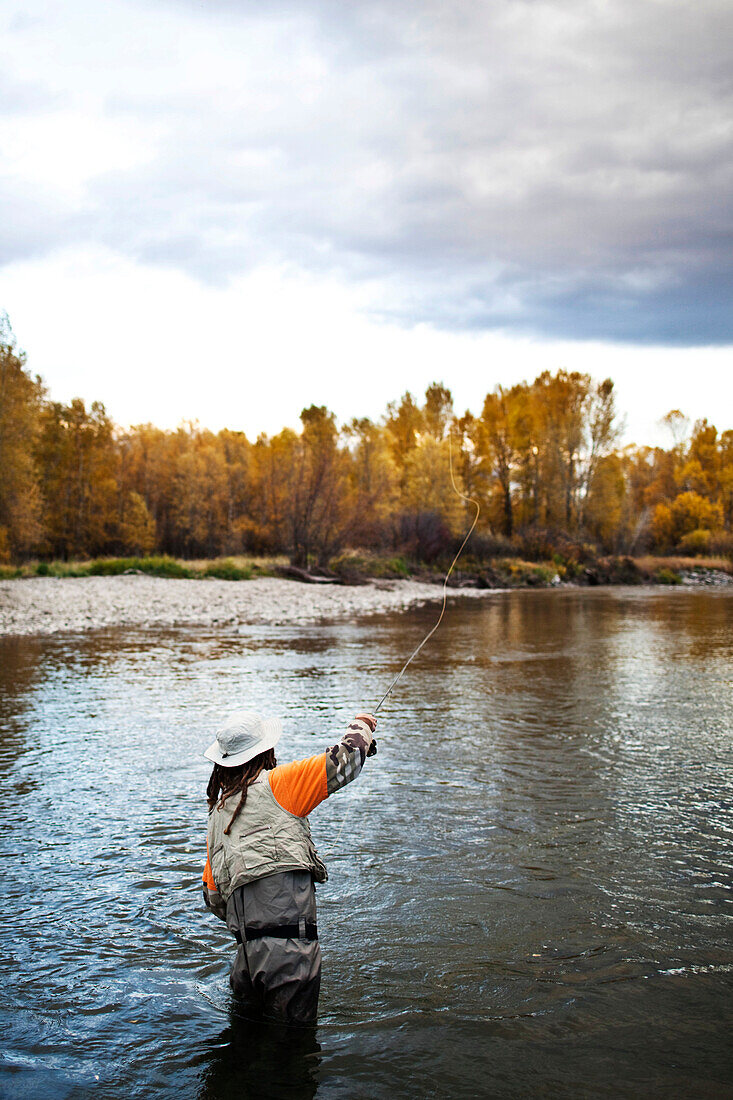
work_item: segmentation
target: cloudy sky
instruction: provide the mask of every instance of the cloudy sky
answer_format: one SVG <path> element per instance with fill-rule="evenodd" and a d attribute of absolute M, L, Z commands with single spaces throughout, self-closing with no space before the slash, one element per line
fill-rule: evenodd
<path fill-rule="evenodd" d="M 341 417 L 381 414 L 387 401 L 439 378 L 452 387 L 458 407 L 478 410 L 488 389 L 563 366 L 615 378 L 630 440 L 654 441 L 659 419 L 671 406 L 733 426 L 733 157 L 733 5 L 727 0 L 109 0 L 4 0 L 0 12 L 0 295 L 32 370 L 42 373 L 54 398 L 101 398 L 118 423 L 153 421 L 167 427 L 192 417 L 213 428 L 276 431 L 311 401 L 328 404 Z"/>

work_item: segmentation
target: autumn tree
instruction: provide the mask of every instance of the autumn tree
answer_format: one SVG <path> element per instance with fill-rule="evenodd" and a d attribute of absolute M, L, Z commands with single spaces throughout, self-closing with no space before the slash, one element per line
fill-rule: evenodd
<path fill-rule="evenodd" d="M 463 503 L 453 488 L 451 477 L 451 459 L 450 452 L 451 442 L 447 439 L 437 439 L 427 434 L 410 454 L 406 465 L 407 487 L 402 499 L 405 510 L 413 515 L 423 512 L 431 512 L 440 515 L 452 531 L 460 526 L 463 513 Z"/>
<path fill-rule="evenodd" d="M 25 355 L 18 350 L 7 316 L 0 316 L 0 560 L 23 556 L 39 546 L 43 534 L 42 509 L 38 467 L 35 453 L 45 391 L 39 377 L 32 378 L 25 368 Z"/>
<path fill-rule="evenodd" d="M 224 461 L 212 433 L 201 430 L 197 424 L 188 423 L 177 430 L 178 446 L 173 471 L 172 532 L 176 551 L 184 556 L 214 556 L 220 550 L 220 537 L 225 515 L 225 480 Z"/>
<path fill-rule="evenodd" d="M 416 403 L 411 393 L 407 391 L 402 397 L 399 403 L 393 402 L 388 404 L 384 425 L 387 433 L 394 465 L 397 471 L 400 490 L 402 494 L 406 493 L 409 477 L 409 457 L 418 445 L 421 433 L 424 428 L 424 419 L 422 411 Z"/>
<path fill-rule="evenodd" d="M 543 481 L 547 520 L 571 531 L 576 518 L 577 496 L 581 481 L 579 465 L 585 436 L 587 404 L 592 383 L 590 375 L 560 370 L 553 375 L 546 371 L 537 378 L 533 385 L 544 444 Z"/>
<path fill-rule="evenodd" d="M 434 382 L 426 388 L 425 401 L 422 411 L 423 423 L 425 432 L 435 440 L 443 440 L 449 428 L 453 413 L 453 398 L 450 390 L 441 383 Z"/>
<path fill-rule="evenodd" d="M 243 522 L 246 544 L 254 553 L 269 553 L 289 550 L 292 546 L 292 489 L 298 458 L 299 439 L 297 433 L 287 427 L 271 438 L 263 434 L 258 437 L 251 451 L 251 506 Z"/>
<path fill-rule="evenodd" d="M 414 517 L 422 513 L 426 516 L 423 526 L 429 522 L 427 515 L 440 516 L 450 530 L 460 526 L 463 510 L 462 503 L 452 486 L 451 467 L 452 442 L 449 437 L 453 414 L 453 401 L 451 391 L 441 383 L 433 383 L 426 388 L 424 404 L 419 410 L 421 427 L 415 434 L 415 445 L 410 448 L 404 459 L 401 502 L 403 510 Z"/>
<path fill-rule="evenodd" d="M 88 410 L 81 399 L 74 399 L 68 406 L 55 401 L 45 405 L 41 418 L 41 428 L 37 452 L 43 490 L 46 532 L 50 551 L 54 556 L 64 558 L 100 555 L 114 548 L 119 520 L 115 443 L 112 424 L 101 402 L 93 402 Z"/>
<path fill-rule="evenodd" d="M 583 516 L 585 528 L 592 538 L 602 546 L 617 551 L 622 550 L 628 533 L 624 521 L 624 508 L 626 493 L 626 486 L 623 463 L 616 452 L 599 456 L 595 464 L 588 491 L 583 503 Z"/>
<path fill-rule="evenodd" d="M 701 495 L 716 500 L 720 492 L 721 455 L 719 446 L 717 429 L 708 423 L 705 418 L 696 422 L 687 448 L 683 455 L 675 472 L 675 479 L 680 490 L 696 492 Z"/>
<path fill-rule="evenodd" d="M 156 526 L 143 497 L 135 491 L 130 491 L 124 500 L 118 534 L 122 552 L 145 556 L 155 549 L 157 541 Z"/>
<path fill-rule="evenodd" d="M 222 533 L 222 547 L 225 553 L 239 552 L 246 547 L 246 535 L 252 504 L 251 445 L 243 432 L 224 430 L 217 434 L 217 443 L 222 453 L 225 482 L 224 489 L 224 529 Z"/>
<path fill-rule="evenodd" d="M 705 420 L 697 420 L 688 438 L 689 422 L 678 410 L 673 410 L 662 420 L 673 434 L 673 446 L 667 451 L 657 447 L 653 452 L 639 448 L 639 459 L 648 474 L 644 493 L 644 502 L 651 516 L 650 531 L 655 548 L 664 551 L 674 549 L 687 553 L 706 552 L 720 533 L 731 528 L 731 497 L 733 482 L 733 460 L 729 431 L 718 435 L 717 429 Z"/>
<path fill-rule="evenodd" d="M 466 496 L 474 498 L 485 494 L 484 482 L 481 467 L 480 445 L 479 441 L 480 431 L 480 421 L 467 409 L 463 416 L 454 418 L 451 428 L 451 438 L 455 449 L 453 459 L 453 464 L 459 486 Z"/>
<path fill-rule="evenodd" d="M 587 392 L 585 416 L 587 426 L 581 446 L 578 481 L 579 485 L 578 517 L 581 528 L 586 524 L 588 503 L 594 497 L 598 500 L 602 495 L 620 519 L 622 491 L 622 483 L 616 477 L 616 466 L 603 461 L 610 457 L 620 434 L 615 400 L 614 383 L 610 378 L 597 383 L 591 381 Z M 614 506 L 608 494 L 611 482 L 612 478 L 616 485 Z M 602 487 L 594 484 L 602 469 Z M 610 532 L 607 522 L 603 527 Z"/>
<path fill-rule="evenodd" d="M 521 417 L 525 410 L 524 398 L 526 386 L 521 384 L 508 389 L 498 385 L 485 399 L 481 416 L 480 432 L 481 448 L 485 468 L 494 480 L 500 499 L 502 532 L 510 538 L 514 532 L 514 505 L 513 484 L 520 453 L 520 440 L 522 433 Z"/>
<path fill-rule="evenodd" d="M 342 545 L 355 518 L 347 490 L 348 456 L 340 447 L 334 415 L 323 406 L 312 405 L 301 412 L 302 433 L 289 437 L 283 465 L 287 473 L 287 491 L 281 500 L 287 533 L 287 544 L 292 564 L 307 568 L 312 555 L 320 566 L 326 565 L 329 559 Z"/>
<path fill-rule="evenodd" d="M 653 531 L 657 543 L 662 549 L 684 548 L 684 538 L 698 531 L 709 533 L 723 526 L 723 512 L 719 503 L 705 498 L 695 491 L 687 491 L 680 494 L 669 504 L 661 503 L 656 506 L 653 519 Z"/>
<path fill-rule="evenodd" d="M 386 430 L 368 418 L 355 418 L 342 430 L 351 458 L 348 471 L 353 510 L 357 518 L 359 538 L 364 546 L 375 546 L 384 540 L 385 524 L 390 514 L 396 510 L 398 502 L 398 476 Z"/>
<path fill-rule="evenodd" d="M 733 430 L 727 430 L 721 433 L 719 446 L 721 459 L 720 478 L 720 502 L 725 529 L 730 533 L 733 529 Z"/>
<path fill-rule="evenodd" d="M 679 455 L 682 451 L 684 446 L 684 442 L 689 430 L 689 419 L 680 409 L 672 409 L 660 420 L 660 425 L 664 427 L 669 433 L 672 439 L 673 445 L 671 450 Z"/>
<path fill-rule="evenodd" d="M 156 548 L 169 553 L 174 552 L 173 512 L 174 478 L 176 458 L 182 444 L 178 433 L 165 432 L 148 423 L 132 427 L 128 432 L 117 435 L 117 479 L 120 498 L 121 524 L 125 522 L 125 502 L 129 501 L 131 493 L 136 493 L 142 498 L 156 530 Z"/>

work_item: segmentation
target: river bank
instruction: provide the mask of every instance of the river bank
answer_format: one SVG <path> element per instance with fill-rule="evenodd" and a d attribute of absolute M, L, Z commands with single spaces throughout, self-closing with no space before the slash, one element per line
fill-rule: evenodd
<path fill-rule="evenodd" d="M 257 624 L 284 625 L 346 619 L 401 610 L 442 599 L 442 575 L 426 573 L 419 579 L 373 578 L 356 584 L 312 583 L 281 577 L 256 577 L 244 584 L 213 578 L 173 578 L 131 573 L 113 576 L 55 577 L 39 576 L 0 581 L 0 635 L 52 634 L 118 626 L 154 627 L 187 625 L 230 626 Z M 585 575 L 571 582 L 562 581 L 557 573 L 548 578 L 517 573 L 509 585 L 499 574 L 490 577 L 458 572 L 451 577 L 451 597 L 479 598 L 509 587 L 572 587 L 605 582 Z M 725 571 L 708 569 L 675 573 L 673 581 L 662 579 L 656 583 L 673 583 L 688 587 L 733 585 L 733 577 Z"/>
<path fill-rule="evenodd" d="M 442 598 L 437 585 L 413 580 L 384 580 L 357 586 L 305 584 L 283 578 L 263 577 L 239 584 L 217 579 L 174 579 L 140 575 L 104 577 L 65 578 L 43 577 L 0 581 L 0 635 L 50 634 L 115 626 L 140 626 L 284 624 L 310 623 L 332 619 L 343 619 L 398 610 Z M 479 598 L 487 592 L 471 588 L 460 595 Z"/>

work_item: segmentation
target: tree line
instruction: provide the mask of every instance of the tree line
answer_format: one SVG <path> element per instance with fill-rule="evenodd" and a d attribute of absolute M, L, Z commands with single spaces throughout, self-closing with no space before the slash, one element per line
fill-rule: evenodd
<path fill-rule="evenodd" d="M 167 432 L 147 423 L 124 430 L 114 424 L 101 403 L 75 399 L 68 405 L 50 399 L 41 378 L 31 375 L 6 319 L 0 326 L 0 561 L 23 561 L 32 557 L 72 559 L 107 555 L 165 553 L 184 558 L 288 554 L 293 564 L 324 566 L 347 547 L 404 553 L 427 562 L 448 554 L 472 513 L 452 488 L 451 469 L 459 490 L 481 503 L 481 523 L 473 544 L 476 555 L 516 554 L 538 559 L 579 544 L 603 553 L 732 553 L 733 541 L 733 430 L 719 431 L 704 419 L 691 425 L 678 409 L 668 413 L 669 447 L 620 446 L 614 383 L 579 372 L 545 371 L 532 381 L 488 391 L 480 413 L 456 414 L 450 390 L 442 383 L 431 384 L 420 401 L 409 392 L 389 404 L 379 421 L 358 417 L 340 427 L 327 407 L 312 405 L 301 412 L 301 428 L 251 440 L 236 430 L 210 431 L 191 421 Z"/>

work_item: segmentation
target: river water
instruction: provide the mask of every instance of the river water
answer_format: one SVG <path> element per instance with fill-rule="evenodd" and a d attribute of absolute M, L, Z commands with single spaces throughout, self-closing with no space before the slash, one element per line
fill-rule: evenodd
<path fill-rule="evenodd" d="M 332 744 L 357 708 L 373 707 L 392 675 L 435 618 L 435 607 L 357 622 L 292 629 L 118 631 L 0 640 L 0 750 L 3 893 L 0 1096 L 25 1100 L 152 1097 L 220 1100 L 224 1098 L 731 1097 L 733 1012 L 733 592 L 610 589 L 498 593 L 478 602 L 455 600 L 443 625 L 380 711 L 379 750 L 358 781 L 317 809 L 311 819 L 322 852 L 340 838 L 328 860 L 331 879 L 317 890 L 324 973 L 317 1032 L 256 1024 L 238 1015 L 226 985 L 233 944 L 224 927 L 203 908 L 199 886 L 205 843 L 207 765 L 201 755 L 219 713 L 241 705 L 282 715 L 285 727 L 279 760 L 306 756 Z"/>

